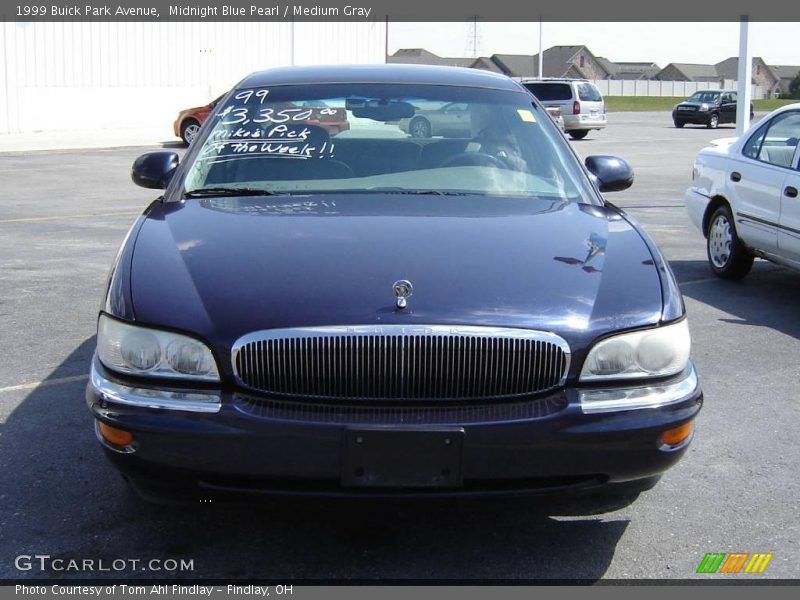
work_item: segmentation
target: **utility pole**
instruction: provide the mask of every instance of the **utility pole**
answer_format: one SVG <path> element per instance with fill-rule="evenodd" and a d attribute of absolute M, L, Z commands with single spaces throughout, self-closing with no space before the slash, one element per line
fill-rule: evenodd
<path fill-rule="evenodd" d="M 542 42 L 543 34 L 543 20 L 540 15 L 539 32 L 539 42 L 538 65 L 538 76 L 540 80 L 543 76 L 543 40 Z"/>
<path fill-rule="evenodd" d="M 736 128 L 737 136 L 741 136 L 749 128 L 750 122 L 750 107 L 752 99 L 752 60 L 749 49 L 748 42 L 749 34 L 748 29 L 749 23 L 749 19 L 747 15 L 742 15 L 740 21 L 740 34 L 738 68 L 738 90 L 736 124 Z"/>

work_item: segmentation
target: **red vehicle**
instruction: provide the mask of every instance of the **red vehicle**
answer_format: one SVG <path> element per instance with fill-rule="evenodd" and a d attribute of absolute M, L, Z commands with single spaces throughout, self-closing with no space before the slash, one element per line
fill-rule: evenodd
<path fill-rule="evenodd" d="M 190 144 L 199 131 L 201 125 L 208 117 L 210 113 L 216 105 L 222 98 L 224 94 L 204 106 L 191 108 L 180 111 L 173 125 L 174 134 L 182 139 L 186 145 Z"/>
<path fill-rule="evenodd" d="M 173 125 L 174 134 L 183 140 L 185 144 L 189 145 L 199 131 L 201 126 L 219 101 L 223 98 L 224 94 L 204 106 L 185 109 L 180 112 Z M 303 102 L 292 106 L 313 108 L 314 112 L 306 123 L 322 127 L 332 136 L 336 135 L 350 128 L 345 109 L 331 109 L 322 104 L 311 102 Z"/>

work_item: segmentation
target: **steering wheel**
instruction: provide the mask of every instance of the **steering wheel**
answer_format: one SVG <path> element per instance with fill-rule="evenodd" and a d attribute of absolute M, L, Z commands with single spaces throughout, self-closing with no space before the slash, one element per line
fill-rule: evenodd
<path fill-rule="evenodd" d="M 484 152 L 462 152 L 450 157 L 441 163 L 439 167 L 472 166 L 485 166 L 494 167 L 502 169 L 509 169 L 509 167 L 499 158 Z"/>

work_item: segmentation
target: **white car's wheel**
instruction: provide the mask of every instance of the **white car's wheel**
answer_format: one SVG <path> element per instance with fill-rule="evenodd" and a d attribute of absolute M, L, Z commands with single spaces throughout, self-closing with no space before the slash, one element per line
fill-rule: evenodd
<path fill-rule="evenodd" d="M 707 252 L 709 263 L 713 272 L 718 276 L 725 279 L 742 279 L 750 270 L 753 263 L 754 257 L 744 246 L 739 239 L 736 232 L 733 218 L 730 209 L 726 206 L 721 206 L 715 210 L 708 222 L 707 236 Z"/>
<path fill-rule="evenodd" d="M 432 132 L 432 128 L 430 123 L 426 118 L 418 117 L 410 122 L 410 133 L 413 138 L 429 138 Z"/>

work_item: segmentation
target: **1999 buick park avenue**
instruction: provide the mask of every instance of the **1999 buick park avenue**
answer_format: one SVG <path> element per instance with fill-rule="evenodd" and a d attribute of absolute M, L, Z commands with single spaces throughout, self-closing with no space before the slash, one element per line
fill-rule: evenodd
<path fill-rule="evenodd" d="M 641 226 L 601 195 L 630 187 L 634 172 L 622 158 L 590 155 L 583 165 L 540 104 L 517 81 L 480 70 L 404 65 L 280 68 L 249 75 L 217 104 L 181 162 L 172 151 L 149 152 L 134 161 L 131 178 L 141 187 L 164 190 L 133 224 L 114 263 L 100 314 L 87 400 L 102 449 L 134 489 L 149 499 L 185 499 L 199 496 L 294 494 L 381 496 L 631 494 L 648 488 L 687 451 L 703 396 L 690 357 L 690 338 L 683 300 L 667 262 Z M 435 137 L 410 137 L 398 124 L 454 102 L 469 125 Z M 345 113 L 349 128 L 326 128 L 327 117 L 341 123 Z"/>

